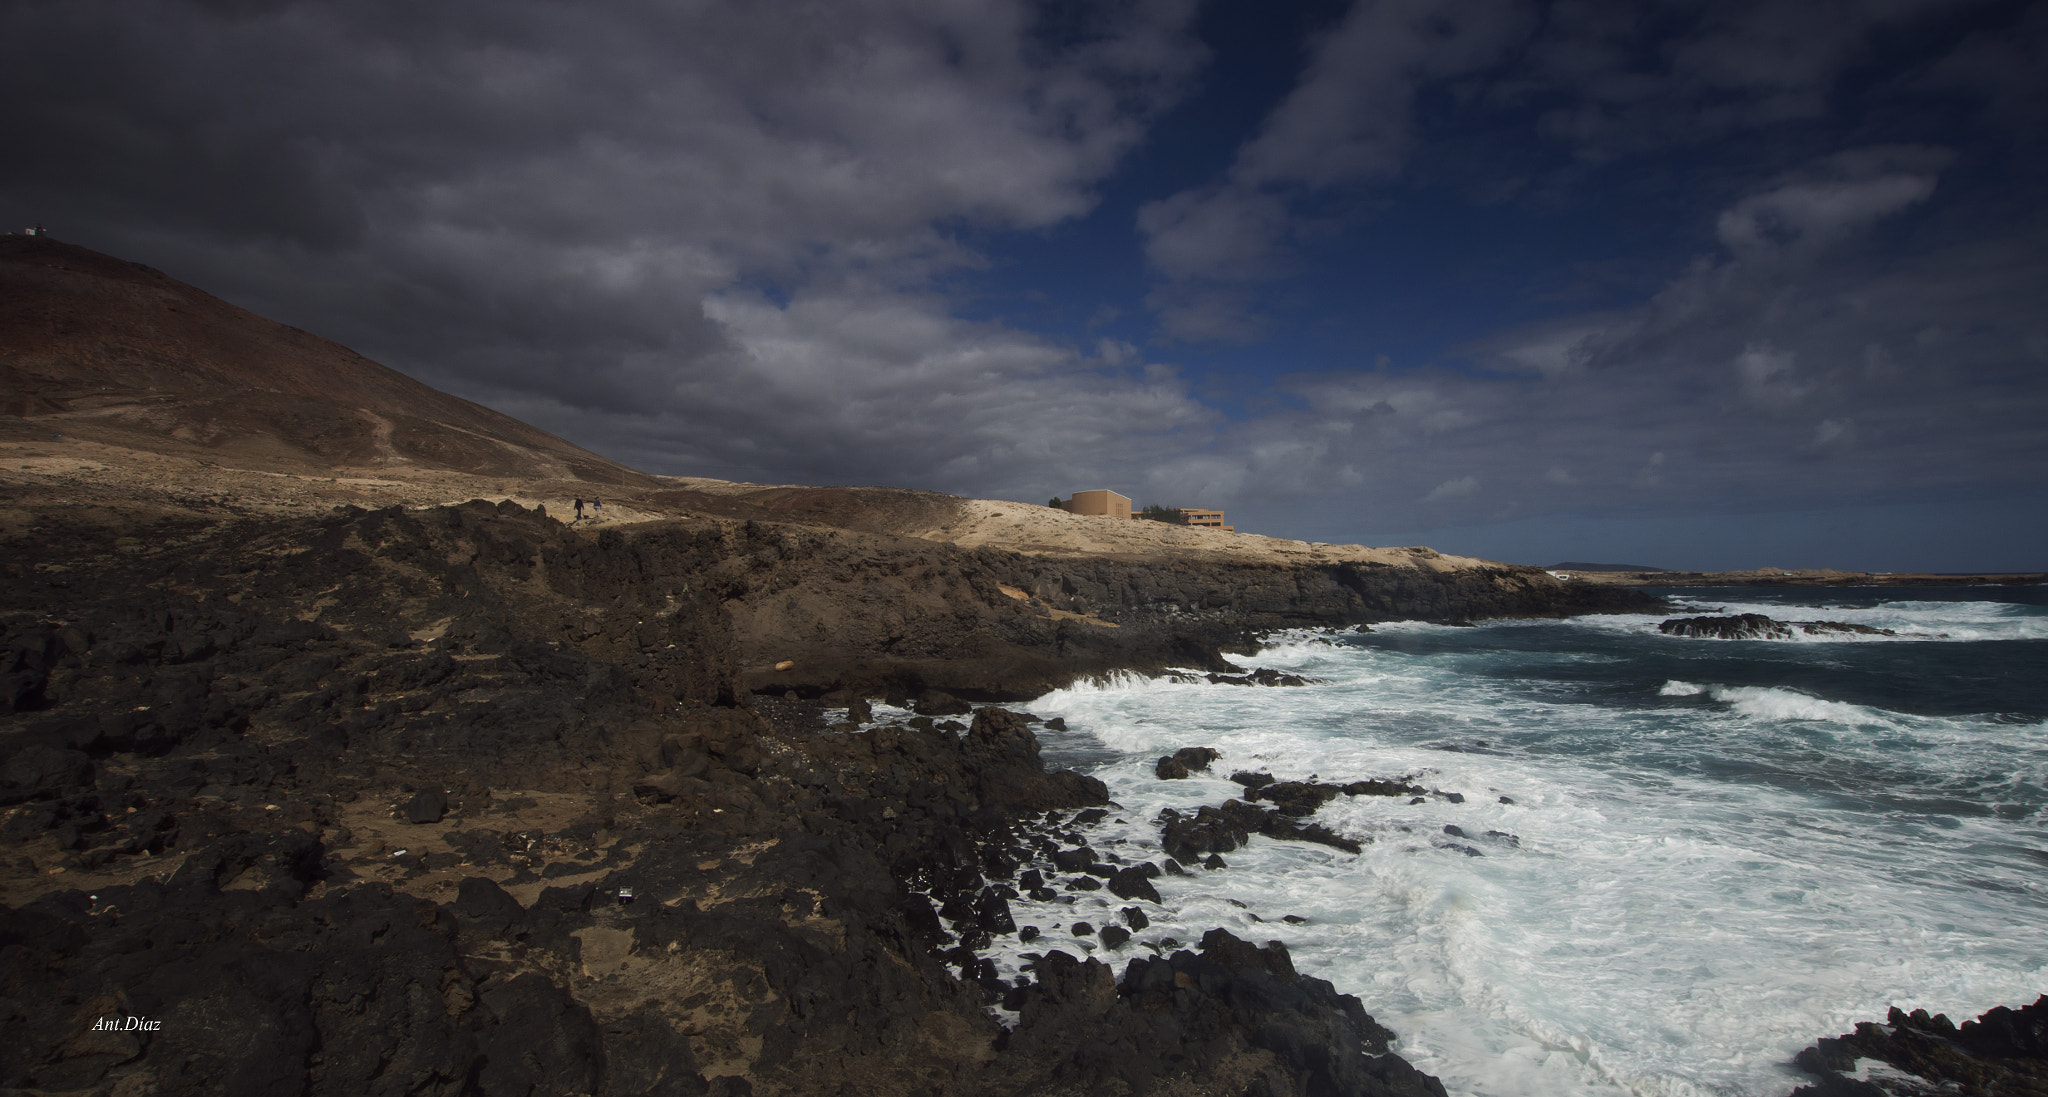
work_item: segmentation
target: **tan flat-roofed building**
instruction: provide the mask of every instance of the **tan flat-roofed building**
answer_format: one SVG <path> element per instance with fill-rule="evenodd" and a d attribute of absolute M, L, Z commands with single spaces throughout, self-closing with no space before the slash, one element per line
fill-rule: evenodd
<path fill-rule="evenodd" d="M 1105 516 L 1128 519 L 1132 517 L 1132 507 L 1130 498 L 1106 489 L 1075 492 L 1066 509 L 1071 513 L 1082 515 Z"/>
<path fill-rule="evenodd" d="M 1190 526 L 1218 529 L 1227 532 L 1233 532 L 1235 527 L 1225 524 L 1225 511 L 1200 508 L 1185 508 L 1178 508 L 1185 517 Z"/>

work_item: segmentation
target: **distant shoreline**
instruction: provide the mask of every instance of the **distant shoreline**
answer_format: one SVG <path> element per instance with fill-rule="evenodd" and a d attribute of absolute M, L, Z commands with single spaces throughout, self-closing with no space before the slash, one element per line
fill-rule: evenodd
<path fill-rule="evenodd" d="M 2048 572 L 1980 573 L 1879 573 L 1844 571 L 1832 569 L 1760 569 L 1713 572 L 1681 571 L 1575 571 L 1552 568 L 1552 573 L 1574 582 L 1647 587 L 1757 586 L 2033 586 L 2048 583 Z"/>

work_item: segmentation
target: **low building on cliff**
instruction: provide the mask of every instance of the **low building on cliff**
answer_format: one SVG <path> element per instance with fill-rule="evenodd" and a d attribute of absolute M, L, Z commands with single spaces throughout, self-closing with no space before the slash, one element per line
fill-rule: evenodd
<path fill-rule="evenodd" d="M 1178 509 L 1186 518 L 1189 526 L 1218 529 L 1227 532 L 1234 532 L 1234 527 L 1225 523 L 1225 511 L 1183 507 Z"/>
<path fill-rule="evenodd" d="M 1133 517 L 1131 499 L 1113 491 L 1104 489 L 1075 492 L 1066 508 L 1071 513 L 1079 515 L 1105 516 L 1128 519 Z"/>

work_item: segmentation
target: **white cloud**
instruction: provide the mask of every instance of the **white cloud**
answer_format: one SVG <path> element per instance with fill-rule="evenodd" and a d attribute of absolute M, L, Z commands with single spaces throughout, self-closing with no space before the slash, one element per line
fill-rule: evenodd
<path fill-rule="evenodd" d="M 1232 188 L 1184 192 L 1163 200 L 1147 203 L 1138 210 L 1137 225 L 1145 240 L 1146 257 L 1153 267 L 1171 278 L 1250 278 L 1274 272 L 1279 261 L 1280 245 L 1288 223 L 1287 205 L 1278 197 Z"/>
<path fill-rule="evenodd" d="M 1932 195 L 1936 181 L 1929 175 L 1884 175 L 1876 178 L 1849 182 L 1788 184 L 1746 199 L 1721 214 L 1716 225 L 1718 239 L 1739 259 L 1754 262 L 1787 253 L 1805 254 L 1849 236 L 1873 222 L 1923 200 Z"/>
<path fill-rule="evenodd" d="M 1816 450 L 1845 447 L 1853 443 L 1854 420 L 1829 418 L 1823 420 L 1817 425 L 1809 448 Z"/>
<path fill-rule="evenodd" d="M 1469 475 L 1440 483 L 1422 498 L 1423 502 L 1435 502 L 1474 494 L 1479 490 L 1480 484 L 1476 476 Z"/>
<path fill-rule="evenodd" d="M 1739 376 L 1742 392 L 1751 403 L 1770 411 L 1782 411 L 1797 403 L 1812 391 L 1812 385 L 1800 382 L 1796 369 L 1797 353 L 1779 349 L 1767 343 L 1752 344 L 1734 359 L 1733 367 Z"/>

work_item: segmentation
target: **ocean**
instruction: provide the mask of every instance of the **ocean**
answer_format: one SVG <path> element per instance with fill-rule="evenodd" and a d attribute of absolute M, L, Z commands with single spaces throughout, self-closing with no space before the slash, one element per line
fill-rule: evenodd
<path fill-rule="evenodd" d="M 2048 993 L 2048 590 L 2037 588 L 1700 589 L 1669 591 L 1680 616 L 1753 612 L 1785 621 L 1831 620 L 1893 630 L 1898 635 L 1768 641 L 1677 638 L 1658 633 L 1659 615 L 1484 623 L 1472 628 L 1395 622 L 1362 634 L 1286 633 L 1239 663 L 1318 679 L 1303 687 L 1253 687 L 1125 677 L 1056 692 L 1024 707 L 1069 727 L 1040 733 L 1048 761 L 1102 778 L 1119 808 L 1084 832 L 1093 846 L 1128 861 L 1162 858 L 1156 815 L 1241 796 L 1234 770 L 1332 782 L 1400 776 L 1433 791 L 1427 798 L 1339 797 L 1314 820 L 1366 844 L 1361 854 L 1255 836 L 1220 869 L 1160 878 L 1150 925 L 1116 951 L 1068 932 L 1072 922 L 1111 922 L 1126 903 L 1105 891 L 1068 893 L 1060 903 L 1013 902 L 1015 920 L 1046 931 L 1037 942 L 997 941 L 1004 976 L 1051 947 L 1122 964 L 1168 937 L 1190 947 L 1213 925 L 1255 942 L 1285 941 L 1300 971 L 1328 979 L 1400 1036 L 1397 1051 L 1458 1094 L 1509 1097 L 1627 1094 L 1783 1095 L 1809 1079 L 1789 1066 L 1797 1050 L 1899 1006 L 1963 1018 Z M 1222 752 L 1209 772 L 1170 782 L 1153 774 L 1157 757 L 1193 745 Z"/>

